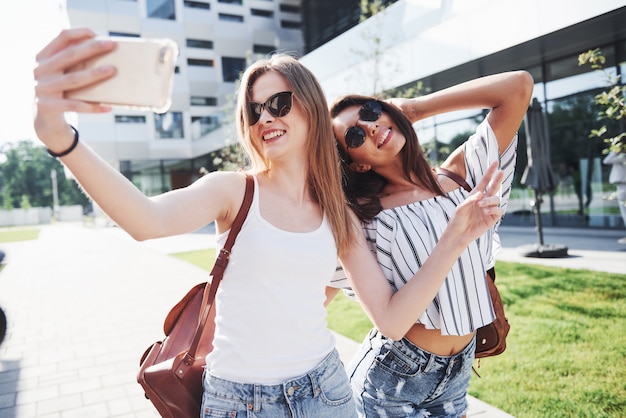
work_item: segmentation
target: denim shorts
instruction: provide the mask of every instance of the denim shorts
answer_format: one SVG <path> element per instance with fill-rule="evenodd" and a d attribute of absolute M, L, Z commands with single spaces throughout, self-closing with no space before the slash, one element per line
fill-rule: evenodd
<path fill-rule="evenodd" d="M 424 417 L 463 417 L 468 410 L 467 393 L 475 353 L 475 338 L 459 353 L 452 356 L 439 356 L 426 351 L 416 346 L 404 338 L 398 342 L 384 337 L 378 330 L 372 329 L 349 366 L 348 370 L 359 416 L 368 418 L 379 417 L 391 418 Z"/>
<path fill-rule="evenodd" d="M 203 380 L 204 388 L 201 417 L 240 418 L 244 417 L 267 418 L 308 418 L 312 417 L 329 418 L 355 418 L 357 415 L 351 388 L 343 365 L 336 350 L 333 350 L 319 365 L 305 375 L 277 385 L 263 385 L 232 382 L 212 376 L 207 369 Z"/>

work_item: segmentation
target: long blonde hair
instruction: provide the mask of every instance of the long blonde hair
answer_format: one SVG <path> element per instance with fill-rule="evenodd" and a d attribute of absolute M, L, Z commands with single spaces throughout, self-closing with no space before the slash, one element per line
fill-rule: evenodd
<path fill-rule="evenodd" d="M 276 54 L 268 58 L 257 61 L 247 68 L 242 77 L 239 89 L 236 111 L 237 130 L 244 150 L 250 158 L 251 171 L 258 172 L 271 169 L 271 164 L 257 144 L 252 140 L 250 132 L 248 108 L 252 86 L 259 77 L 268 72 L 273 71 L 283 76 L 289 85 L 308 122 L 308 137 L 306 143 L 306 153 L 310 156 L 307 169 L 307 181 L 313 197 L 319 204 L 332 230 L 339 254 L 346 251 L 353 240 L 354 234 L 341 184 L 342 174 L 338 155 L 325 96 L 322 89 L 314 75 L 296 59 L 286 54 Z"/>

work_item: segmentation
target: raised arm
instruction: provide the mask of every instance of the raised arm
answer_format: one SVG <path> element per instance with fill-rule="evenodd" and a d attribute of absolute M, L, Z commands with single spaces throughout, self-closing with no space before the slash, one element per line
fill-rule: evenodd
<path fill-rule="evenodd" d="M 478 78 L 426 95 L 410 99 L 391 99 L 390 102 L 399 106 L 408 118 L 414 123 L 420 120 L 439 114 L 458 110 L 478 108 L 483 109 L 487 108 L 491 110 L 488 116 L 489 122 L 496 136 L 501 153 L 508 147 L 517 132 L 529 105 L 534 83 L 532 76 L 527 71 L 512 71 Z"/>
<path fill-rule="evenodd" d="M 79 140 L 75 148 L 60 159 L 70 170 L 86 192 L 116 223 L 135 238 L 140 240 L 190 232 L 216 220 L 227 227 L 231 214 L 236 212 L 243 197 L 245 179 L 241 174 L 233 173 L 209 174 L 190 186 L 150 198 L 146 196 L 121 174 Z M 67 69 L 89 58 L 109 52 L 115 47 L 113 43 L 93 40 L 95 35 L 90 29 L 70 29 L 62 32 L 47 45 L 37 56 L 37 65 L 34 71 L 36 104 L 35 129 L 39 138 L 48 149 L 58 154 L 70 148 L 77 135 L 65 121 L 65 112 L 101 113 L 111 111 L 108 107 L 64 98 L 65 91 L 89 85 L 114 76 L 116 69 L 108 66 L 67 74 Z"/>
<path fill-rule="evenodd" d="M 497 195 L 502 179 L 502 172 L 498 170 L 496 161 L 490 167 L 476 187 L 464 202 L 457 207 L 455 214 L 428 259 L 411 279 L 398 292 L 393 292 L 382 272 L 375 258 L 367 246 L 361 227 L 355 217 L 354 222 L 358 237 L 357 242 L 352 250 L 339 256 L 351 286 L 357 295 L 364 309 L 374 324 L 384 335 L 396 340 L 402 338 L 431 302 L 454 264 L 468 245 L 496 223 L 503 213 L 499 206 L 499 199 Z"/>

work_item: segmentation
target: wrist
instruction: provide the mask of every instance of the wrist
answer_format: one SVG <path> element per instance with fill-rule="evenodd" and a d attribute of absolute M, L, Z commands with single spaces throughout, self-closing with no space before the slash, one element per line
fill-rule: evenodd
<path fill-rule="evenodd" d="M 411 123 L 415 123 L 425 118 L 424 112 L 424 108 L 423 104 L 424 100 L 423 97 L 416 97 L 409 100 L 409 105 L 406 114 Z"/>
<path fill-rule="evenodd" d="M 53 158 L 60 158 L 65 156 L 71 153 L 75 149 L 78 144 L 79 140 L 79 134 L 77 129 L 71 125 L 67 125 L 70 127 L 73 134 L 73 139 L 71 145 L 62 150 L 58 151 L 54 151 L 47 147 L 47 151 Z"/>
<path fill-rule="evenodd" d="M 444 231 L 441 236 L 438 245 L 440 242 L 447 252 L 460 255 L 468 246 L 473 240 L 468 240 L 465 234 L 461 230 L 457 231 L 450 227 L 450 223 L 449 226 Z"/>

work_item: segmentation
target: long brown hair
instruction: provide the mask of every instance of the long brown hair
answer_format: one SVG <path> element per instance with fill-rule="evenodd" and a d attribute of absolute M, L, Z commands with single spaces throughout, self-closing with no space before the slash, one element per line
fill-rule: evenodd
<path fill-rule="evenodd" d="M 313 197 L 319 204 L 332 230 L 339 254 L 346 251 L 354 239 L 354 234 L 341 184 L 341 171 L 325 95 L 315 76 L 296 59 L 286 54 L 275 54 L 269 58 L 260 60 L 248 67 L 243 75 L 239 89 L 236 113 L 237 127 L 242 146 L 250 158 L 252 172 L 258 172 L 271 169 L 271 163 L 251 138 L 249 122 L 248 107 L 252 87 L 257 79 L 265 73 L 273 71 L 283 76 L 289 85 L 308 122 L 307 154 L 310 156 L 307 168 L 307 181 Z"/>
<path fill-rule="evenodd" d="M 357 95 L 346 95 L 335 100 L 330 108 L 330 117 L 334 118 L 345 109 L 352 106 L 361 106 L 368 101 L 375 100 L 380 104 L 382 108 L 395 122 L 400 132 L 406 139 L 406 143 L 400 152 L 402 160 L 403 174 L 408 181 L 417 186 L 422 187 L 437 195 L 445 195 L 434 174 L 424 154 L 415 131 L 409 119 L 396 107 L 372 97 Z M 351 160 L 346 150 L 337 139 L 336 144 L 340 154 L 343 179 L 342 183 L 343 189 L 350 206 L 361 220 L 370 220 L 382 210 L 380 195 L 388 180 L 371 170 L 363 173 L 356 172 L 349 167 Z"/>

